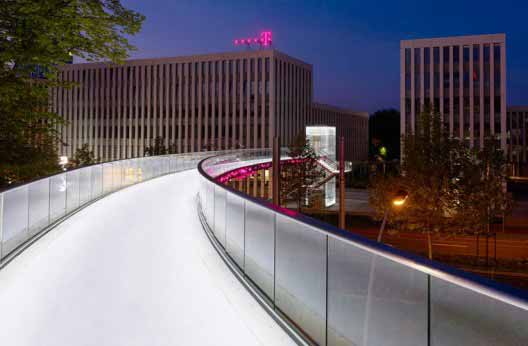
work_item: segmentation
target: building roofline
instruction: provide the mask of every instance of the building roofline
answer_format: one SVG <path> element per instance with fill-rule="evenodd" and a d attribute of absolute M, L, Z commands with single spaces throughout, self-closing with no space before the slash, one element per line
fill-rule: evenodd
<path fill-rule="evenodd" d="M 400 41 L 400 48 L 419 47 L 425 47 L 434 45 L 441 46 L 461 45 L 465 44 L 484 43 L 506 43 L 506 33 L 498 33 L 496 34 L 468 35 L 432 38 L 411 39 L 405 40 Z"/>
<path fill-rule="evenodd" d="M 264 49 L 262 50 L 236 51 L 228 52 L 212 53 L 167 57 L 147 58 L 129 59 L 125 60 L 123 65 L 133 66 L 144 65 L 149 65 L 159 63 L 180 63 L 200 61 L 215 61 L 223 59 L 257 58 L 260 57 L 273 57 L 288 61 L 292 63 L 301 65 L 308 69 L 312 70 L 312 65 L 301 60 L 290 56 L 275 49 Z M 99 61 L 97 62 L 86 62 L 71 64 L 67 64 L 60 67 L 61 70 L 73 70 L 83 68 L 97 68 L 111 66 L 123 66 L 109 61 Z"/>
<path fill-rule="evenodd" d="M 349 109 L 342 108 L 335 106 L 321 103 L 313 102 L 311 107 L 317 108 L 321 108 L 319 109 L 337 112 L 351 115 L 356 116 L 360 116 L 368 118 L 369 117 L 369 113 L 368 112 L 360 111 L 356 111 Z"/>
<path fill-rule="evenodd" d="M 512 111 L 528 111 L 528 105 L 514 105 L 510 106 L 507 106 L 507 112 Z"/>

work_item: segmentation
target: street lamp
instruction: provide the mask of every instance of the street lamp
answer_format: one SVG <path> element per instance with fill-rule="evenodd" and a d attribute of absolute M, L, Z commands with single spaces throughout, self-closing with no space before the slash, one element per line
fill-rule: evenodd
<path fill-rule="evenodd" d="M 390 212 L 392 206 L 399 207 L 403 206 L 405 203 L 408 197 L 408 193 L 404 190 L 400 190 L 396 193 L 395 193 L 391 201 L 391 205 L 385 210 L 383 221 L 378 234 L 377 241 L 381 242 L 384 229 L 385 229 L 387 219 Z"/>

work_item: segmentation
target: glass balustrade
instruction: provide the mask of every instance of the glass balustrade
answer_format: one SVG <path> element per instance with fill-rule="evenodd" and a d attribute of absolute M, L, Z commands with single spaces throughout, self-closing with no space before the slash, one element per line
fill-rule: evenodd
<path fill-rule="evenodd" d="M 372 346 L 475 345 L 528 345 L 528 294 L 506 286 L 363 238 L 287 209 L 280 208 L 219 183 L 214 178 L 237 168 L 271 160 L 271 152 L 267 150 L 248 150 L 204 159 L 199 166 L 201 180 L 199 192 L 199 210 L 208 230 L 220 245 L 220 249 L 247 282 L 258 289 L 262 299 L 297 332 L 298 336 L 309 344 L 336 346 L 368 345 Z"/>
<path fill-rule="evenodd" d="M 376 243 L 295 212 L 246 195 L 217 182 L 213 178 L 235 169 L 271 160 L 271 152 L 268 148 L 228 152 L 208 152 L 139 158 L 104 163 L 65 172 L 0 192 L 0 260 L 5 260 L 62 219 L 97 199 L 131 185 L 164 175 L 198 167 L 200 160 L 199 211 L 208 229 L 224 253 L 252 287 L 256 287 L 264 302 L 290 325 L 305 342 L 320 345 L 395 345 L 407 346 L 418 345 L 528 345 L 528 295 L 524 292 Z"/>
<path fill-rule="evenodd" d="M 0 262 L 28 242 L 59 220 L 91 202 L 105 195 L 134 184 L 167 174 L 189 169 L 196 168 L 199 161 L 206 157 L 217 154 L 216 152 L 195 153 L 137 158 L 104 163 L 67 171 L 26 184 L 10 188 L 0 193 Z"/>

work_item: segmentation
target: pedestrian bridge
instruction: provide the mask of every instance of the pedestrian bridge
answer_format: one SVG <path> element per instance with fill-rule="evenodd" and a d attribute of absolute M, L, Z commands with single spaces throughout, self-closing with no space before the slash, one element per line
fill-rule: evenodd
<path fill-rule="evenodd" d="M 523 292 L 378 244 L 299 214 L 244 195 L 216 182 L 214 178 L 231 170 L 271 160 L 269 150 L 246 150 L 242 151 L 163 156 L 116 161 L 70 171 L 6 190 L 0 194 L 0 344 L 5 345 L 308 345 L 528 345 L 528 296 Z"/>

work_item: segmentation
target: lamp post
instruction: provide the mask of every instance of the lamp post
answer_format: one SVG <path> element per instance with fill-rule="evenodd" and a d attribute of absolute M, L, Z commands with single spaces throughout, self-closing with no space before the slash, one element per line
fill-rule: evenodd
<path fill-rule="evenodd" d="M 344 153 L 344 137 L 340 137 L 339 142 L 339 228 L 345 229 L 346 220 L 345 197 L 345 181 L 344 172 L 345 168 Z"/>
<path fill-rule="evenodd" d="M 281 156 L 280 139 L 279 137 L 274 137 L 273 141 L 272 164 L 272 200 L 275 205 L 280 206 L 280 160 Z"/>
<path fill-rule="evenodd" d="M 387 219 L 390 213 L 392 206 L 399 207 L 403 206 L 405 203 L 408 197 L 408 193 L 407 192 L 403 190 L 399 190 L 393 197 L 389 206 L 385 211 L 384 216 L 381 227 L 380 228 L 377 239 L 377 242 L 381 242 L 384 230 L 386 225 Z"/>

